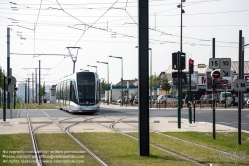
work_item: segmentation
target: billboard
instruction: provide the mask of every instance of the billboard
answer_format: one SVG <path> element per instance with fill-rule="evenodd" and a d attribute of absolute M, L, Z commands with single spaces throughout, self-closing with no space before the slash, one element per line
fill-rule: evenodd
<path fill-rule="evenodd" d="M 182 81 L 182 90 L 184 91 L 188 91 L 189 89 L 189 72 L 187 71 L 183 71 L 183 75 L 181 79 Z M 193 75 L 192 73 L 191 76 L 191 91 L 197 91 L 198 89 L 198 72 L 194 71 Z M 172 78 L 173 82 L 172 85 L 175 85 L 177 91 L 178 89 L 178 78 Z"/>
<path fill-rule="evenodd" d="M 233 73 L 231 73 L 231 77 L 221 77 L 215 80 L 214 84 L 216 87 L 216 91 L 225 91 L 223 90 L 232 91 L 233 89 Z M 211 91 L 213 90 L 212 87 L 212 82 L 213 78 L 211 76 L 211 72 L 213 71 L 207 71 L 206 74 L 206 89 L 207 91 Z M 226 90 L 223 86 L 223 85 L 225 82 L 227 86 L 226 85 Z"/>

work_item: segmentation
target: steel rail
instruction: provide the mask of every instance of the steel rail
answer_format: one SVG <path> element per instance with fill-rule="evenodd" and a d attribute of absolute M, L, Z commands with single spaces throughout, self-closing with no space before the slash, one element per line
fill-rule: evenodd
<path fill-rule="evenodd" d="M 39 109 L 41 111 L 48 117 L 58 126 L 67 134 L 77 143 L 84 149 L 86 150 L 89 155 L 90 155 L 98 162 L 102 165 L 104 166 L 108 166 L 108 164 L 106 163 L 95 154 L 83 144 L 67 130 L 70 129 L 68 128 L 74 125 L 69 126 L 69 127 L 65 128 L 61 125 L 49 115 L 45 112 L 44 111 Z M 77 122 L 75 125 L 80 123 L 82 122 Z M 83 122 L 88 120 L 90 119 L 87 119 L 83 121 Z M 33 106 L 35 107 L 34 104 Z"/>

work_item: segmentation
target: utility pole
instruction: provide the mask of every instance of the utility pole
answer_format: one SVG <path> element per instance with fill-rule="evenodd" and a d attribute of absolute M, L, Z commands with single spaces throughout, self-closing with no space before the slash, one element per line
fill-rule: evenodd
<path fill-rule="evenodd" d="M 78 50 L 82 48 L 80 47 L 66 47 L 68 50 L 73 62 L 73 73 L 75 73 L 75 64 L 77 60 Z M 70 49 L 77 49 L 77 52 L 75 56 L 72 55 Z"/>
<path fill-rule="evenodd" d="M 30 90 L 29 85 L 29 77 L 28 79 L 28 99 L 27 103 L 29 103 L 29 95 L 30 97 L 29 93 L 30 94 L 29 88 Z"/>
<path fill-rule="evenodd" d="M 7 77 L 11 76 L 10 75 L 10 29 L 8 26 L 7 31 Z M 10 92 L 8 92 L 7 101 L 7 109 L 10 109 Z"/>
<path fill-rule="evenodd" d="M 41 92 L 41 87 L 40 74 L 41 74 L 40 71 L 41 73 L 40 68 L 40 59 L 39 61 L 39 105 L 41 105 L 41 99 L 40 101 L 41 94 L 40 90 Z"/>
<path fill-rule="evenodd" d="M 35 69 L 35 78 L 36 80 L 35 85 L 36 89 L 35 87 L 36 91 L 36 98 L 35 96 L 36 100 L 36 103 L 38 103 L 37 100 L 37 90 L 40 88 L 36 86 L 38 86 L 37 83 L 37 69 L 42 69 L 49 70 L 52 68 L 23 68 L 24 70 Z M 42 74 L 45 75 L 47 74 Z M 38 82 L 40 83 L 40 81 Z M 38 85 L 40 86 L 40 84 Z M 39 97 L 38 96 L 38 98 L 39 98 Z"/>

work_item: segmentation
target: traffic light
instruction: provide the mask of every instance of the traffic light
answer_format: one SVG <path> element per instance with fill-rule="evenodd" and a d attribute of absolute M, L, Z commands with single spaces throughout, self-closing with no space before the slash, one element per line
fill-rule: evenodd
<path fill-rule="evenodd" d="M 178 70 L 177 63 L 177 58 L 178 60 L 177 56 L 178 58 L 178 53 L 172 53 L 172 69 L 177 70 Z"/>
<path fill-rule="evenodd" d="M 186 60 L 185 56 L 186 58 L 185 53 L 181 52 L 183 53 L 178 52 L 180 55 L 180 70 L 183 70 L 187 67 L 185 65 L 186 63 L 185 58 Z"/>
<path fill-rule="evenodd" d="M 189 60 L 189 74 L 193 74 L 194 70 L 194 60 L 190 59 Z"/>

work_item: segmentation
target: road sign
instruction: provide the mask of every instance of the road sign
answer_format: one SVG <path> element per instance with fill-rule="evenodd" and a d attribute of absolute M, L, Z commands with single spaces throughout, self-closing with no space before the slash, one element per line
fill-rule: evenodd
<path fill-rule="evenodd" d="M 222 86 L 224 87 L 222 88 L 226 88 L 227 86 L 226 82 L 223 82 Z"/>
<path fill-rule="evenodd" d="M 212 69 L 219 69 L 220 67 L 220 58 L 210 58 L 209 61 L 209 68 Z"/>
<path fill-rule="evenodd" d="M 229 77 L 224 77 L 216 78 L 215 81 L 211 75 L 211 72 L 213 71 L 207 71 L 206 74 L 206 81 L 205 79 L 206 86 L 206 90 L 208 91 L 212 91 L 214 86 L 217 92 L 218 91 L 224 91 L 224 89 L 222 85 L 225 81 L 227 85 L 226 87 L 226 91 L 232 91 L 233 89 L 233 72 L 231 72 L 231 76 Z"/>
<path fill-rule="evenodd" d="M 172 90 L 176 90 L 176 85 L 172 85 L 171 89 L 172 87 Z"/>
<path fill-rule="evenodd" d="M 211 76 L 215 79 L 216 78 L 220 78 L 221 76 L 220 71 L 219 70 L 215 70 L 211 72 Z"/>
<path fill-rule="evenodd" d="M 231 67 L 231 58 L 221 58 L 220 63 L 220 68 L 223 69 L 230 69 Z"/>
<path fill-rule="evenodd" d="M 220 69 L 220 73 L 221 77 L 231 77 L 231 70 L 229 69 Z"/>
<path fill-rule="evenodd" d="M 246 79 L 236 79 L 234 82 L 234 91 L 236 91 L 239 92 L 237 91 L 242 92 L 247 90 L 247 84 Z"/>

